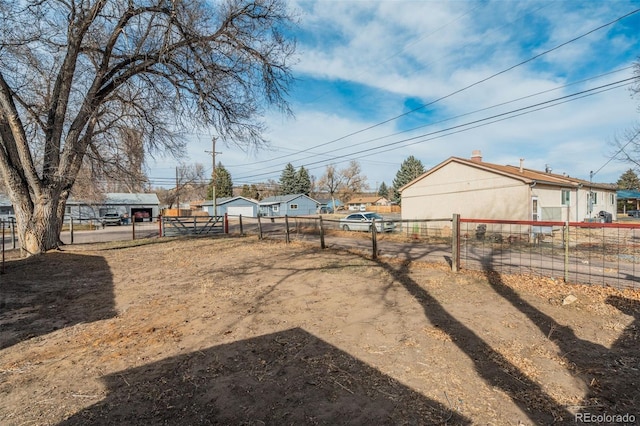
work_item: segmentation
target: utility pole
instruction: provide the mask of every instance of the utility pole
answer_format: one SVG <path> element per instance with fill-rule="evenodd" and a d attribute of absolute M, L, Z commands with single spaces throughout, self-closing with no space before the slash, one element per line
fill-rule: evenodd
<path fill-rule="evenodd" d="M 216 164 L 216 154 L 221 154 L 221 152 L 216 152 L 216 138 L 215 135 L 212 139 L 212 151 L 204 151 L 208 153 L 211 153 L 212 157 L 212 171 L 211 175 L 212 187 L 213 217 L 216 217 L 217 215 L 216 184 L 215 172 Z"/>
<path fill-rule="evenodd" d="M 179 210 L 180 212 L 179 193 L 179 174 L 178 167 L 176 167 L 176 201 L 178 212 L 178 216 L 180 216 Z"/>

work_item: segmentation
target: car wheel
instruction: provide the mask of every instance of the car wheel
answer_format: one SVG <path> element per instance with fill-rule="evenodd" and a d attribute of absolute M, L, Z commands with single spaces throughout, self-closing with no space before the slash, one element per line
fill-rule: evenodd
<path fill-rule="evenodd" d="M 344 230 L 342 231 L 348 231 L 350 230 L 348 225 L 343 225 L 342 229 Z"/>

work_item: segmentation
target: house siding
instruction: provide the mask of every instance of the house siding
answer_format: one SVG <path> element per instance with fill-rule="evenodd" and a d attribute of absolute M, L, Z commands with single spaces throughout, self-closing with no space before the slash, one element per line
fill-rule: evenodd
<path fill-rule="evenodd" d="M 508 217 L 517 220 L 530 220 L 530 187 L 523 182 L 480 169 L 473 168 L 456 163 L 451 163 L 444 167 L 439 169 L 403 189 L 402 194 L 402 219 L 427 219 L 450 218 L 454 213 L 458 213 L 465 217 L 473 217 L 491 219 L 495 219 Z"/>
<path fill-rule="evenodd" d="M 299 216 L 316 214 L 319 203 L 315 200 L 305 195 L 301 195 L 293 197 L 273 197 L 279 199 L 267 199 L 260 201 L 260 214 L 264 216 Z M 293 208 L 295 204 L 296 208 Z"/>
<path fill-rule="evenodd" d="M 565 177 L 527 170 L 518 172 L 517 168 L 502 167 L 483 163 L 473 164 L 456 160 L 448 160 L 402 188 L 402 218 L 407 220 L 416 219 L 431 219 L 450 218 L 455 212 L 467 218 L 510 220 L 579 221 L 596 218 L 601 210 L 611 213 L 613 220 L 617 220 L 616 213 L 617 208 L 615 190 L 607 189 L 603 186 Z M 564 189 L 570 192 L 569 203 L 563 204 L 562 194 Z M 534 217 L 532 198 L 537 199 L 539 209 Z M 596 202 L 590 207 L 590 191 L 596 194 Z"/>

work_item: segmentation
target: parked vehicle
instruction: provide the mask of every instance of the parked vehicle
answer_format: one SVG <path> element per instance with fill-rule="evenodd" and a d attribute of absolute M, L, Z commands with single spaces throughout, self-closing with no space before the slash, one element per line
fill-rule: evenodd
<path fill-rule="evenodd" d="M 334 212 L 333 208 L 327 206 L 323 206 L 319 208 L 318 209 L 317 213 L 322 214 L 331 214 Z"/>
<path fill-rule="evenodd" d="M 116 213 L 106 213 L 101 219 L 102 226 L 117 225 L 122 225 L 122 218 L 120 214 Z"/>
<path fill-rule="evenodd" d="M 631 210 L 627 211 L 627 214 L 629 217 L 640 218 L 640 210 Z"/>
<path fill-rule="evenodd" d="M 137 211 L 133 213 L 133 218 L 135 222 L 143 222 L 146 220 L 151 221 L 150 214 L 146 211 Z"/>
<path fill-rule="evenodd" d="M 376 213 L 372 212 L 360 212 L 356 213 L 353 213 L 344 218 L 340 219 L 340 229 L 347 231 L 371 231 L 375 222 L 376 232 L 390 232 L 394 230 L 395 226 L 393 222 L 389 221 L 385 221 L 383 217 Z"/>

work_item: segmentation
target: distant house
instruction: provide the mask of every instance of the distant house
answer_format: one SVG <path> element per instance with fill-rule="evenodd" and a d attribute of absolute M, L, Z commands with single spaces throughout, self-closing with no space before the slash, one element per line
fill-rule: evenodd
<path fill-rule="evenodd" d="M 316 198 L 316 200 L 319 204 L 319 209 L 328 209 L 332 211 L 336 211 L 342 206 L 342 202 L 340 200 L 336 199 L 335 200 L 335 206 L 334 204 L 334 200 L 331 198 Z"/>
<path fill-rule="evenodd" d="M 347 206 L 348 210 L 363 211 L 372 206 L 385 206 L 390 205 L 390 201 L 384 197 L 377 195 L 373 196 L 357 196 L 348 201 Z"/>
<path fill-rule="evenodd" d="M 160 214 L 159 204 L 159 199 L 155 193 L 107 193 L 102 201 L 96 202 L 92 202 L 70 198 L 67 202 L 65 214 L 65 220 L 72 218 L 75 220 L 90 220 L 102 217 L 107 213 L 116 213 L 133 218 L 137 218 L 138 221 L 145 220 L 151 221 Z"/>
<path fill-rule="evenodd" d="M 317 201 L 304 194 L 292 194 L 290 195 L 276 196 L 265 198 L 259 202 L 259 214 L 263 216 L 295 216 L 316 214 L 319 204 Z"/>
<path fill-rule="evenodd" d="M 10 200 L 6 195 L 0 194 L 0 219 L 7 220 L 14 217 L 15 213 L 12 204 Z"/>
<path fill-rule="evenodd" d="M 466 218 L 495 219 L 509 220 L 580 221 L 597 218 L 601 210 L 610 214 L 612 219 L 616 221 L 617 202 L 615 189 L 609 185 L 593 183 L 567 176 L 524 168 L 522 163 L 518 166 L 504 166 L 483 162 L 479 152 L 474 151 L 474 157 L 470 160 L 452 157 L 437 165 L 401 188 L 402 219 L 421 219 L 450 218 L 455 212 Z"/>
<path fill-rule="evenodd" d="M 230 216 L 257 217 L 258 213 L 258 201 L 240 196 L 221 198 L 216 200 L 216 216 L 223 216 L 227 214 Z M 213 216 L 213 200 L 208 200 L 202 203 L 202 210 L 206 211 L 211 216 Z"/>

